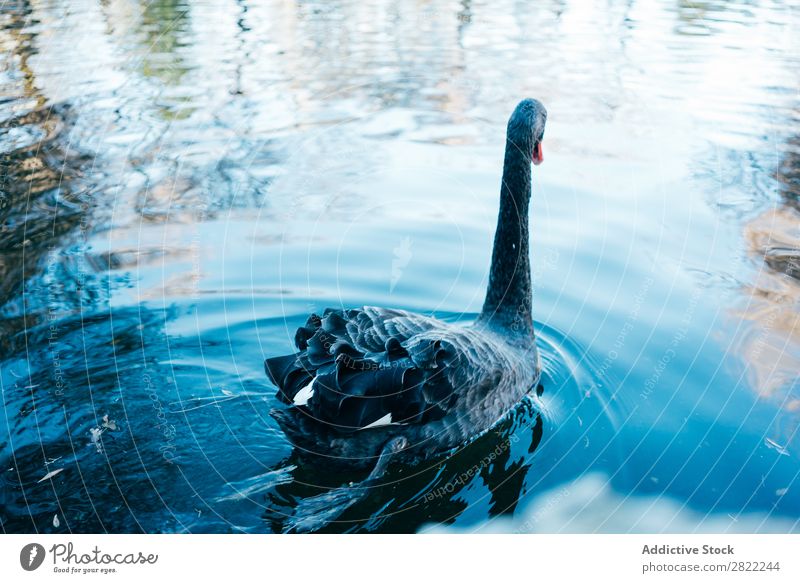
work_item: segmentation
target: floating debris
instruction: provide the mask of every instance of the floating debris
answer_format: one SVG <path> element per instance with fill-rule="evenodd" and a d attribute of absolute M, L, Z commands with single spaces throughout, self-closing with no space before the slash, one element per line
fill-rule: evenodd
<path fill-rule="evenodd" d="M 781 489 L 777 489 L 775 492 L 776 495 L 781 497 L 785 495 L 788 491 L 788 488 L 779 488 Z"/>
<path fill-rule="evenodd" d="M 53 478 L 53 477 L 62 472 L 64 468 L 60 468 L 55 470 L 54 470 L 47 473 L 44 477 L 40 479 L 37 483 L 40 483 Z"/>
<path fill-rule="evenodd" d="M 769 438 L 765 438 L 765 442 L 768 447 L 777 451 L 780 455 L 784 455 L 788 456 L 789 453 L 786 447 L 781 445 Z"/>
<path fill-rule="evenodd" d="M 103 431 L 103 429 L 96 427 L 90 429 L 91 438 L 91 442 L 96 448 L 98 453 L 102 453 L 102 445 L 101 438 Z"/>

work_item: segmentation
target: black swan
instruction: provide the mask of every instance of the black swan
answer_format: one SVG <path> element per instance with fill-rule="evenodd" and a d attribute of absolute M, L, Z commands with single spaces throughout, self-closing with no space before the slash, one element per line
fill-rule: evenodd
<path fill-rule="evenodd" d="M 292 443 L 299 449 L 356 467 L 374 467 L 373 476 L 383 472 L 391 459 L 415 461 L 448 452 L 488 431 L 539 383 L 540 370 L 531 315 L 532 298 L 529 250 L 528 210 L 531 193 L 531 163 L 542 163 L 542 142 L 547 114 L 543 105 L 533 98 L 519 102 L 508 122 L 500 202 L 488 289 L 481 314 L 472 326 L 459 326 L 401 310 L 373 307 L 327 310 L 321 317 L 313 313 L 294 338 L 299 353 L 266 359 L 265 366 L 268 377 L 278 388 L 278 399 L 290 406 L 274 409 L 272 414 Z"/>

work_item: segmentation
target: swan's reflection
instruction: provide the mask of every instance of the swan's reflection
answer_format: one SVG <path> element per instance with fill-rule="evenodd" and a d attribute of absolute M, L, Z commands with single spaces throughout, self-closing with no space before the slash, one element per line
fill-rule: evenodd
<path fill-rule="evenodd" d="M 526 400 L 510 415 L 489 432 L 450 455 L 413 466 L 395 464 L 375 483 L 364 486 L 368 471 L 354 472 L 344 467 L 333 467 L 324 460 L 314 459 L 296 449 L 280 465 L 286 472 L 287 479 L 282 479 L 268 495 L 268 510 L 263 517 L 273 532 L 416 532 L 427 523 L 453 523 L 472 508 L 485 508 L 489 516 L 513 514 L 523 494 L 525 478 L 532 466 L 532 457 L 542 439 L 544 425 L 542 417 L 531 402 Z"/>

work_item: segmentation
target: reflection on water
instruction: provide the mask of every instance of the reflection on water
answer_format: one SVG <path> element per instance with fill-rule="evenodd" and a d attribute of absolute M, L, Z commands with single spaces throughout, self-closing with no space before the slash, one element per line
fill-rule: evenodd
<path fill-rule="evenodd" d="M 0 5 L 0 259 L 0 376 L 5 414 L 0 422 L 0 522 L 5 531 L 415 531 L 432 524 L 511 529 L 542 511 L 542 493 L 584 493 L 533 530 L 625 530 L 624 512 L 581 522 L 580 514 L 627 499 L 646 505 L 661 495 L 674 501 L 680 529 L 796 530 L 800 509 L 798 489 L 800 194 L 797 9 L 773 3 L 662 2 L 549 2 L 523 8 L 512 2 L 363 2 L 18 0 Z M 525 403 L 491 433 L 448 458 L 423 467 L 393 467 L 379 486 L 360 488 L 365 475 L 313 466 L 291 449 L 268 413 L 277 404 L 261 367 L 264 357 L 285 353 L 306 313 L 330 306 L 387 305 L 469 322 L 481 306 L 491 250 L 506 115 L 527 94 L 542 99 L 550 110 L 546 164 L 537 168 L 532 212 L 536 319 L 544 371 L 541 415 Z M 606 477 L 596 498 L 586 491 L 597 472 Z"/>
<path fill-rule="evenodd" d="M 695 534 L 710 533 L 785 533 L 794 530 L 793 520 L 764 513 L 750 513 L 738 516 L 727 514 L 715 514 L 705 515 L 692 510 L 678 501 L 665 497 L 648 496 L 638 497 L 625 497 L 613 491 L 608 484 L 608 477 L 600 474 L 587 474 L 571 484 L 541 493 L 524 511 L 513 517 L 504 517 L 467 528 L 458 529 L 432 525 L 424 532 L 439 533 L 465 532 L 496 533 L 648 533 L 679 534 L 689 532 Z"/>
<path fill-rule="evenodd" d="M 761 398 L 768 400 L 779 410 L 768 438 L 777 450 L 783 452 L 795 451 L 800 443 L 800 376 L 800 271 L 800 210 L 797 206 L 797 179 L 800 162 L 795 140 L 784 156 L 779 168 L 779 178 L 788 188 L 780 193 L 783 198 L 744 224 L 745 241 L 755 265 L 755 274 L 742 288 L 743 293 L 732 313 L 740 320 L 731 343 L 732 350 L 742 358 L 744 373 L 749 383 Z"/>

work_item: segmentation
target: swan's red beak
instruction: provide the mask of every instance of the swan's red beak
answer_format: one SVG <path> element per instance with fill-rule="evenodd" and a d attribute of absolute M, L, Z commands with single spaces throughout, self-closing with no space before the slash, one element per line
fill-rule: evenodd
<path fill-rule="evenodd" d="M 532 160 L 533 164 L 538 165 L 543 162 L 543 155 L 542 142 L 538 142 L 534 148 L 532 156 Z"/>

